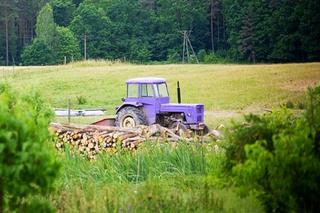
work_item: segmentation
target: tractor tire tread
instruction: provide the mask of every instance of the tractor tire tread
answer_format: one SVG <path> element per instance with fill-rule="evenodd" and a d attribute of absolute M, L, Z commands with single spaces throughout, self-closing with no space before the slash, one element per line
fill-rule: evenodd
<path fill-rule="evenodd" d="M 116 116 L 116 121 L 115 123 L 117 127 L 121 127 L 121 124 L 124 118 L 128 116 L 131 116 L 135 121 L 136 125 L 147 125 L 147 123 L 148 123 L 145 115 L 143 111 L 139 108 L 131 106 L 126 106 L 119 111 Z"/>

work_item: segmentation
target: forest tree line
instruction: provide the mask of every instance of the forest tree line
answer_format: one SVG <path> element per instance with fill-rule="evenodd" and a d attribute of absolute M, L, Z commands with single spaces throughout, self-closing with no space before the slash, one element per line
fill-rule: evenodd
<path fill-rule="evenodd" d="M 316 61 L 320 60 L 320 2 L 316 0 L 293 1 L 288 0 L 144 0 L 0 0 L 0 65 L 19 65 L 55 64 L 83 59 L 98 59 L 123 60 L 141 63 L 153 61 L 164 61 L 174 63 L 181 62 L 184 57 L 190 62 L 195 62 L 197 57 L 200 62 L 208 63 L 223 62 L 297 62 Z M 190 42 L 184 40 L 186 34 Z M 183 55 L 183 45 L 185 50 Z"/>

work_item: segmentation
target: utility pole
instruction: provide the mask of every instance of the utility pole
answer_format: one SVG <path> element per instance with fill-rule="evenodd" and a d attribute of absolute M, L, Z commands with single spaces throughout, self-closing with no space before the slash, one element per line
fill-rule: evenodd
<path fill-rule="evenodd" d="M 187 56 L 188 63 L 190 60 L 190 55 L 189 48 L 191 49 L 192 53 L 192 54 L 196 59 L 196 60 L 199 65 L 199 61 L 190 41 L 189 36 L 191 32 L 192 31 L 187 31 L 185 30 L 181 32 L 183 35 L 183 55 L 182 60 L 184 64 L 185 62 L 185 56 Z"/>
<path fill-rule="evenodd" d="M 9 48 L 8 33 L 8 19 L 7 14 L 6 12 L 5 25 L 6 30 L 5 28 L 6 33 L 5 31 L 6 35 L 6 66 L 10 65 L 9 64 Z"/>
<path fill-rule="evenodd" d="M 223 16 L 222 18 L 222 22 L 223 36 L 223 49 L 226 49 L 226 34 L 225 21 Z"/>
<path fill-rule="evenodd" d="M 220 14 L 220 9 L 218 9 L 217 22 L 217 27 L 218 33 L 217 34 L 218 38 L 216 39 L 218 39 L 218 43 L 217 47 L 219 50 L 220 36 L 220 18 L 219 20 Z"/>
<path fill-rule="evenodd" d="M 186 46 L 185 41 L 186 43 L 185 35 L 185 31 L 183 31 L 183 55 L 182 62 L 185 63 L 185 55 L 186 47 L 185 49 Z"/>
<path fill-rule="evenodd" d="M 31 18 L 30 23 L 30 38 L 31 36 L 30 42 L 33 41 L 34 36 L 33 27 L 32 29 L 33 24 L 33 20 Z"/>
<path fill-rule="evenodd" d="M 186 54 L 186 49 L 188 49 L 187 44 L 186 35 L 186 31 L 183 31 L 183 44 L 182 59 L 182 63 L 184 63 L 185 59 L 184 58 Z M 189 63 L 189 54 L 187 54 L 188 60 Z"/>
<path fill-rule="evenodd" d="M 214 0 L 211 0 L 211 4 L 210 7 L 211 5 L 210 10 L 211 8 L 210 17 L 211 33 L 211 46 L 213 54 L 214 52 Z"/>
<path fill-rule="evenodd" d="M 188 36 L 187 38 L 188 35 L 186 30 L 184 33 L 185 34 L 185 38 L 186 52 L 188 59 L 188 64 L 190 60 L 190 55 L 188 45 Z"/>
<path fill-rule="evenodd" d="M 190 40 L 188 36 L 187 35 L 187 40 L 189 44 L 192 51 L 193 56 L 195 56 L 197 62 L 199 65 L 199 61 L 195 52 L 192 45 Z M 188 52 L 188 54 L 189 54 L 189 53 Z"/>
<path fill-rule="evenodd" d="M 84 37 L 84 59 L 86 62 L 87 58 L 87 42 L 86 44 L 87 40 L 87 37 L 85 32 Z"/>

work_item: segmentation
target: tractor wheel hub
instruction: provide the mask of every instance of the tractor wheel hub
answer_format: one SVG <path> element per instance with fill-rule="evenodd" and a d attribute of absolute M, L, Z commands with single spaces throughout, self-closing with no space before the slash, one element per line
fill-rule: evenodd
<path fill-rule="evenodd" d="M 134 128 L 136 125 L 135 120 L 131 117 L 127 117 L 123 119 L 122 126 L 126 128 Z"/>

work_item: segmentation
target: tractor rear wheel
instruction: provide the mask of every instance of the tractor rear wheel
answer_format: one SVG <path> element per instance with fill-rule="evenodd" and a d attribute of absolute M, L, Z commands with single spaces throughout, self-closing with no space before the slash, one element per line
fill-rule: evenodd
<path fill-rule="evenodd" d="M 147 125 L 147 120 L 145 115 L 143 111 L 138 108 L 137 108 L 129 106 L 123 108 L 117 113 L 116 120 L 116 126 L 126 128 L 133 128 L 139 125 Z"/>

